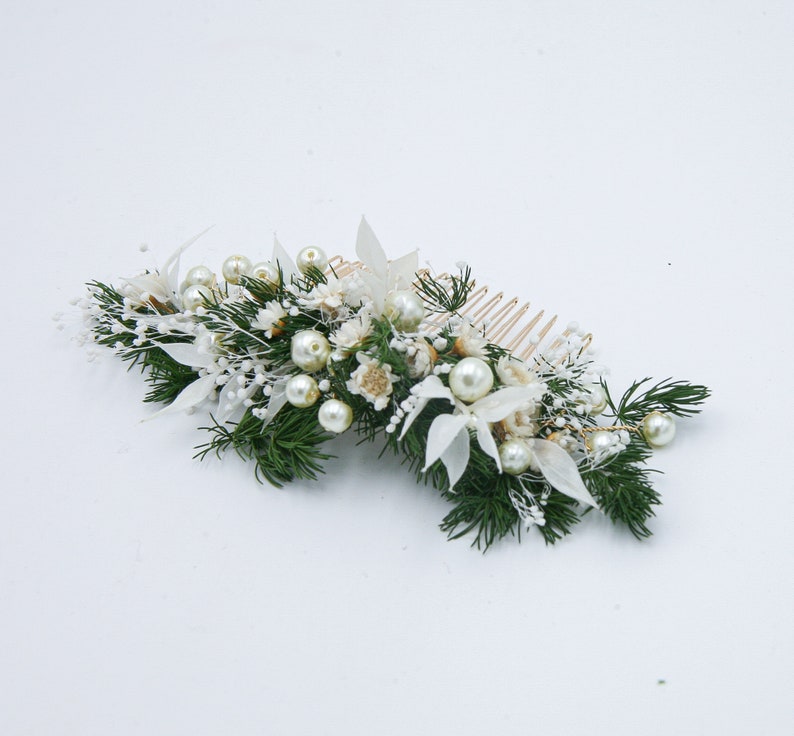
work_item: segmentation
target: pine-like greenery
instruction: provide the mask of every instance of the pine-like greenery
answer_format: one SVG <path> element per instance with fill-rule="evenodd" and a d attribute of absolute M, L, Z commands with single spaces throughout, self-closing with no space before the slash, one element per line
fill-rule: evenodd
<path fill-rule="evenodd" d="M 316 480 L 323 469 L 322 463 L 333 456 L 323 452 L 318 448 L 332 436 L 323 431 L 317 421 L 316 408 L 301 410 L 288 405 L 279 412 L 278 420 L 265 425 L 247 410 L 238 423 L 223 425 L 214 420 L 212 424 L 201 428 L 210 432 L 212 436 L 208 442 L 198 446 L 195 457 L 202 459 L 212 452 L 219 458 L 228 449 L 233 449 L 242 459 L 255 461 L 255 473 L 258 480 L 265 480 L 277 487 L 298 479 Z"/>

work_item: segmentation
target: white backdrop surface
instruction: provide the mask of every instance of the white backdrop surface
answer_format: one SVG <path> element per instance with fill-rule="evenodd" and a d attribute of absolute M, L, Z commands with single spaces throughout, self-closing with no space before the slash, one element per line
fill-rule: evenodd
<path fill-rule="evenodd" d="M 512 2 L 6 2 L 0 6 L 1 238 L 6 274 L 0 374 L 7 391 L 2 421 L 3 487 L 0 497 L 0 734 L 627 734 L 791 734 L 792 652 L 791 289 L 794 218 L 794 4 L 783 2 L 564 3 Z M 352 256 L 356 226 L 363 212 L 392 256 L 416 247 L 439 271 L 465 259 L 481 281 L 529 299 L 592 331 L 616 389 L 647 375 L 705 382 L 715 391 L 702 416 L 682 426 L 674 447 L 655 456 L 664 502 L 643 544 L 592 514 L 566 539 L 548 549 L 537 536 L 504 541 L 482 556 L 465 541 L 447 542 L 437 527 L 447 507 L 396 463 L 342 438 L 322 480 L 280 490 L 256 484 L 251 468 L 236 459 L 191 461 L 200 417 L 176 416 L 142 424 L 144 383 L 107 355 L 92 364 L 50 320 L 89 279 L 113 280 L 164 260 L 178 243 L 214 224 L 188 254 L 215 267 L 232 251 L 266 258 L 274 231 L 292 253 L 307 243 Z"/>

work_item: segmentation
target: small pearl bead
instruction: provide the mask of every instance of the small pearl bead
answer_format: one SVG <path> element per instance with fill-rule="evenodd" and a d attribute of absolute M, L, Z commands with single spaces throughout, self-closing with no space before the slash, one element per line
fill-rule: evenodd
<path fill-rule="evenodd" d="M 346 403 L 336 399 L 329 399 L 322 404 L 318 412 L 318 420 L 321 426 L 327 431 L 338 434 L 343 432 L 349 428 L 352 423 L 353 417 L 353 412 L 351 407 Z"/>
<path fill-rule="evenodd" d="M 255 278 L 269 282 L 277 286 L 279 282 L 279 272 L 277 267 L 269 261 L 258 263 L 251 268 L 250 275 Z"/>
<path fill-rule="evenodd" d="M 642 420 L 641 425 L 643 435 L 650 446 L 654 448 L 660 448 L 666 446 L 674 439 L 676 431 L 676 427 L 674 419 L 672 415 L 665 413 L 654 411 L 649 414 Z"/>
<path fill-rule="evenodd" d="M 585 444 L 588 451 L 594 454 L 608 448 L 613 444 L 613 440 L 611 432 L 608 430 L 598 430 L 596 431 L 586 433 L 585 440 Z"/>
<path fill-rule="evenodd" d="M 298 408 L 307 408 L 313 405 L 319 399 L 320 391 L 314 378 L 308 375 L 302 374 L 293 377 L 288 380 L 285 387 L 285 393 L 287 401 L 292 405 Z"/>
<path fill-rule="evenodd" d="M 606 393 L 600 385 L 594 385 L 590 391 L 590 401 L 592 408 L 590 413 L 593 415 L 600 415 L 607 408 L 607 400 Z"/>
<path fill-rule="evenodd" d="M 458 398 L 467 403 L 471 403 L 483 397 L 489 393 L 493 385 L 494 379 L 490 366 L 484 361 L 478 358 L 466 357 L 459 361 L 452 369 L 449 374 L 449 387 L 453 394 Z"/>
<path fill-rule="evenodd" d="M 425 314 L 425 308 L 421 297 L 413 291 L 402 290 L 390 293 L 385 300 L 384 311 L 384 316 L 392 322 L 399 330 L 408 331 L 415 331 L 424 318 Z"/>
<path fill-rule="evenodd" d="M 188 270 L 185 279 L 186 286 L 197 285 L 202 285 L 208 287 L 212 287 L 215 280 L 215 276 L 211 269 L 203 265 L 197 265 Z"/>
<path fill-rule="evenodd" d="M 231 284 L 238 284 L 241 276 L 248 275 L 252 267 L 251 261 L 246 257 L 242 255 L 232 255 L 224 261 L 222 268 L 222 273 L 225 280 Z"/>
<path fill-rule="evenodd" d="M 300 368 L 308 372 L 313 372 L 321 369 L 326 365 L 331 353 L 331 345 L 325 336 L 315 330 L 305 330 L 297 333 L 293 336 L 291 346 L 291 359 Z"/>
<path fill-rule="evenodd" d="M 321 248 L 310 246 L 302 249 L 298 254 L 296 260 L 297 267 L 302 274 L 306 274 L 312 267 L 322 272 L 328 267 L 328 259 L 325 253 Z"/>
<path fill-rule="evenodd" d="M 519 475 L 524 472 L 530 467 L 532 460 L 532 454 L 528 445 L 524 441 L 513 439 L 502 443 L 499 447 L 499 454 L 503 472 L 513 475 Z"/>
<path fill-rule="evenodd" d="M 183 309 L 193 311 L 204 303 L 205 300 L 211 300 L 211 291 L 204 285 L 197 284 L 187 286 L 181 295 Z"/>

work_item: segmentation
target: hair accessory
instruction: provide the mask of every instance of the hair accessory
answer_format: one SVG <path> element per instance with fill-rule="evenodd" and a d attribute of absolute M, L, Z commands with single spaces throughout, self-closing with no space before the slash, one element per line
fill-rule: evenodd
<path fill-rule="evenodd" d="M 651 534 L 646 523 L 661 499 L 649 482 L 648 456 L 674 439 L 677 419 L 695 414 L 709 394 L 707 387 L 676 380 L 636 380 L 620 398 L 613 396 L 591 353 L 591 336 L 572 323 L 555 335 L 556 318 L 476 284 L 466 263 L 457 263 L 457 273 L 436 275 L 419 267 L 416 251 L 390 262 L 366 221 L 362 219 L 356 245 L 357 262 L 329 259 L 319 247 L 303 248 L 294 261 L 275 240 L 272 259 L 255 264 L 243 255 L 231 255 L 222 265 L 221 280 L 205 265 L 194 265 L 179 281 L 180 256 L 197 238 L 181 246 L 160 269 L 122 280 L 117 286 L 92 281 L 81 304 L 87 325 L 81 339 L 111 348 L 124 360 L 141 368 L 150 386 L 144 401 L 168 404 L 151 417 L 209 406 L 208 440 L 196 448 L 199 459 L 231 448 L 254 463 L 256 477 L 278 486 L 298 478 L 315 480 L 328 456 L 322 445 L 334 436 L 350 430 L 400 456 L 417 478 L 438 490 L 453 506 L 440 525 L 451 539 L 473 534 L 473 544 L 484 550 L 497 539 L 535 527 L 549 544 L 570 532 L 583 513 L 596 509 L 640 539 Z"/>

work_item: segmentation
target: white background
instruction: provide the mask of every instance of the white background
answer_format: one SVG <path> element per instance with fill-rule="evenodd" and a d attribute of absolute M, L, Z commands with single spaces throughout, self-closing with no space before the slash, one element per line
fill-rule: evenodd
<path fill-rule="evenodd" d="M 0 228 L 4 265 L 0 525 L 0 734 L 788 734 L 792 732 L 792 411 L 791 288 L 794 217 L 794 5 L 784 2 L 577 3 L 5 2 L 0 6 L 1 173 Z M 177 416 L 142 425 L 144 382 L 108 355 L 92 365 L 69 340 L 78 323 L 59 333 L 51 320 L 90 278 L 114 280 L 164 260 L 177 244 L 214 223 L 186 260 L 218 266 L 233 251 L 267 258 L 274 230 L 292 253 L 309 243 L 350 257 L 362 212 L 394 257 L 415 247 L 440 271 L 466 259 L 479 279 L 591 329 L 616 390 L 645 375 L 706 382 L 715 392 L 702 417 L 681 426 L 675 445 L 654 457 L 665 502 L 652 524 L 656 536 L 642 544 L 592 514 L 567 539 L 548 549 L 537 536 L 498 544 L 485 556 L 436 529 L 448 507 L 396 464 L 344 439 L 322 482 L 278 490 L 256 484 L 251 468 L 233 457 L 201 464 L 191 459 L 200 417 Z"/>

